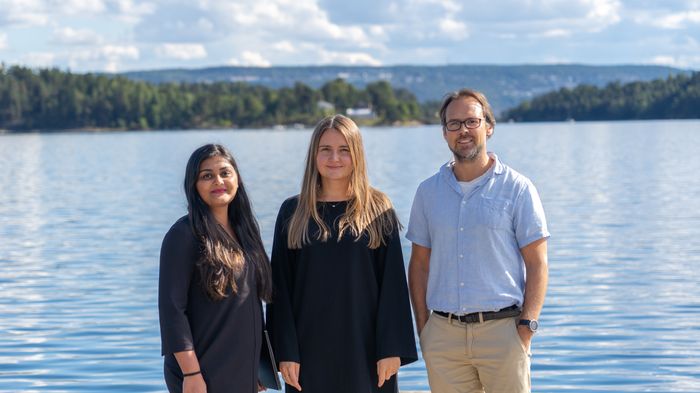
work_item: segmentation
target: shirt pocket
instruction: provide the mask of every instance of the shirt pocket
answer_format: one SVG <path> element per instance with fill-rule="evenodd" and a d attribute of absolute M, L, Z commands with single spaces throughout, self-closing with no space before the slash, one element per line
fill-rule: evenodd
<path fill-rule="evenodd" d="M 511 204 L 510 200 L 489 198 L 483 198 L 478 209 L 477 219 L 479 224 L 489 228 L 505 230 L 510 230 L 512 227 L 512 221 Z"/>

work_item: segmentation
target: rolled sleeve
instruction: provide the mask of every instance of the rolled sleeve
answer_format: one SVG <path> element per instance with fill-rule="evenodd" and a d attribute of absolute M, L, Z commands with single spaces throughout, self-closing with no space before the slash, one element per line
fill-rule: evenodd
<path fill-rule="evenodd" d="M 518 197 L 514 212 L 515 235 L 519 248 L 523 248 L 533 242 L 543 238 L 547 238 L 551 235 L 548 230 L 544 210 L 539 195 L 535 187 L 530 181 L 526 181 L 525 185 Z"/>
<path fill-rule="evenodd" d="M 412 242 L 423 247 L 431 248 L 431 241 L 429 227 L 424 205 L 423 201 L 424 187 L 422 183 L 417 190 L 413 202 L 410 215 L 406 238 Z"/>

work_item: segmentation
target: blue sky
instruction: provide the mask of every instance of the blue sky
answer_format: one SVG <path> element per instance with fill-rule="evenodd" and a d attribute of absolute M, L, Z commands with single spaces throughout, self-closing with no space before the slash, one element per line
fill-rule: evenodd
<path fill-rule="evenodd" d="M 0 60 L 6 64 L 68 68 L 74 71 L 121 71 L 166 68 L 194 68 L 225 65 L 262 66 L 288 65 L 507 64 L 577 63 L 584 64 L 660 64 L 700 70 L 700 0 L 638 1 L 599 0 L 394 0 L 186 0 L 0 0 Z"/>

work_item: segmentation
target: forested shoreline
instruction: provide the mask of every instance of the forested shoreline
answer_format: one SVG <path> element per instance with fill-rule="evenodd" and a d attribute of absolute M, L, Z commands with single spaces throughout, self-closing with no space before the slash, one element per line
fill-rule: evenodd
<path fill-rule="evenodd" d="M 347 108 L 359 109 L 361 123 L 374 125 L 395 124 L 424 120 L 435 104 L 422 107 L 412 93 L 404 89 L 394 89 L 388 82 L 382 81 L 369 84 L 363 89 L 358 89 L 340 79 L 329 81 L 317 90 L 298 82 L 292 87 L 275 89 L 239 82 L 193 83 L 174 83 L 154 84 L 131 80 L 124 77 L 93 74 L 76 74 L 56 69 L 34 69 L 18 66 L 0 68 L 0 128 L 13 131 L 81 129 L 128 129 L 126 130 L 267 127 L 278 125 L 313 125 L 326 114 L 346 112 Z"/>
<path fill-rule="evenodd" d="M 372 82 L 360 89 L 342 79 L 330 80 L 317 89 L 298 82 L 291 87 L 273 88 L 242 82 L 182 83 L 152 83 L 129 79 L 123 76 L 96 74 L 77 74 L 56 69 L 34 69 L 26 67 L 0 65 L 0 130 L 20 131 L 81 130 L 148 130 L 238 128 L 258 128 L 278 126 L 311 126 L 328 113 L 345 113 L 364 125 L 389 125 L 417 123 L 437 123 L 439 102 L 419 103 L 414 94 L 403 88 L 395 88 L 387 81 Z M 501 121 L 562 121 L 700 118 L 700 71 L 689 75 L 681 74 L 647 82 L 611 83 L 602 88 L 585 85 L 544 94 L 504 112 L 499 117 Z"/>
<path fill-rule="evenodd" d="M 581 85 L 572 89 L 563 88 L 555 92 L 548 93 L 537 97 L 503 113 L 502 119 L 516 122 L 539 121 L 633 120 L 638 119 L 700 119 L 700 72 L 696 72 L 691 75 L 678 75 L 647 82 L 634 82 L 625 84 L 611 83 L 603 88 L 587 85 Z"/>

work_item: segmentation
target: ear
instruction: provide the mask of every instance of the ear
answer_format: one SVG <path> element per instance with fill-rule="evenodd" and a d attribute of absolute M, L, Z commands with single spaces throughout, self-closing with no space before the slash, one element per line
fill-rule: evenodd
<path fill-rule="evenodd" d="M 494 129 L 495 128 L 491 125 L 490 124 L 486 130 L 487 139 L 488 138 L 489 138 L 493 135 Z"/>

